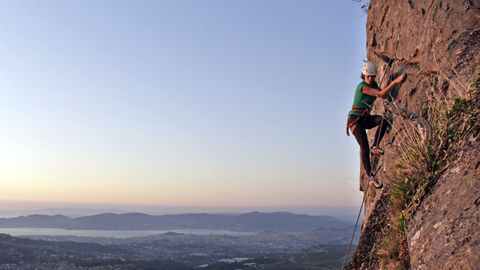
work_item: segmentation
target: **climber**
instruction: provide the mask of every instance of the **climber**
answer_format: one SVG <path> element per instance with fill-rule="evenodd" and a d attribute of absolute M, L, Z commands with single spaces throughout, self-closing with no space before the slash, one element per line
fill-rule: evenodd
<path fill-rule="evenodd" d="M 346 135 L 349 135 L 349 128 L 360 146 L 361 152 L 361 160 L 366 174 L 368 178 L 369 183 L 374 185 L 377 188 L 381 188 L 384 186 L 375 178 L 375 174 L 372 170 L 370 162 L 370 152 L 374 155 L 383 155 L 384 151 L 378 146 L 390 124 L 383 116 L 377 115 L 369 115 L 373 104 L 377 97 L 384 97 L 392 90 L 395 85 L 400 83 L 405 79 L 405 75 L 402 75 L 393 80 L 386 88 L 380 89 L 375 80 L 376 72 L 376 65 L 369 61 L 364 63 L 361 76 L 362 80 L 356 87 L 352 108 L 348 115 Z M 375 139 L 371 148 L 369 146 L 366 129 L 371 129 L 377 126 L 381 126 L 376 130 Z"/>

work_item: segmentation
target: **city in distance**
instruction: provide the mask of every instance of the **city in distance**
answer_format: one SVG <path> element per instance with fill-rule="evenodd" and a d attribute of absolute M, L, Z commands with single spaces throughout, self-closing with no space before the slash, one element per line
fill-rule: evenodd
<path fill-rule="evenodd" d="M 236 269 L 240 266 L 248 269 L 261 266 L 265 269 L 282 269 L 282 267 L 305 267 L 313 261 L 330 267 L 338 267 L 343 257 L 353 224 L 334 217 L 323 215 L 317 216 L 284 212 L 252 212 L 240 214 L 199 214 L 149 215 L 141 213 L 129 213 L 119 214 L 107 213 L 73 218 L 62 215 L 42 215 L 38 214 L 0 219 L 0 232 L 18 235 L 14 237 L 4 234 L 0 239 L 1 244 L 11 248 L 9 252 L 0 252 L 0 260 L 15 265 L 18 269 L 32 267 L 66 267 L 75 269 L 87 266 L 122 269 L 149 267 L 153 268 L 165 265 L 166 269 Z M 310 258 L 305 259 L 305 254 L 309 254 Z M 141 231 L 145 234 L 135 234 Z"/>

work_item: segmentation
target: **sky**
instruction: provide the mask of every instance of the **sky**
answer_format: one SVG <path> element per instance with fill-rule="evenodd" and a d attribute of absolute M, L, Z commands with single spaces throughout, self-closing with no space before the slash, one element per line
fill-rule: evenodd
<path fill-rule="evenodd" d="M 332 206 L 359 206 L 362 194 L 358 190 L 359 150 L 354 138 L 345 135 L 345 122 L 366 53 L 365 29 L 366 15 L 356 1 L 274 0 L 174 0 L 168 1 L 86 0 L 0 1 L 0 200 L 6 209 L 28 204 L 46 207 L 116 205 L 188 207 L 198 209 L 235 207 L 245 209 L 308 209 Z"/>

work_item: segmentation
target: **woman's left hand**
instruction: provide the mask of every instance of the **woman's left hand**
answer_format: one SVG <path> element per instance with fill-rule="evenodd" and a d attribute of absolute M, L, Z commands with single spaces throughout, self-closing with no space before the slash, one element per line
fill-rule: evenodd
<path fill-rule="evenodd" d="M 396 84 L 400 83 L 404 80 L 406 75 L 404 74 L 401 75 L 394 80 L 394 81 Z"/>

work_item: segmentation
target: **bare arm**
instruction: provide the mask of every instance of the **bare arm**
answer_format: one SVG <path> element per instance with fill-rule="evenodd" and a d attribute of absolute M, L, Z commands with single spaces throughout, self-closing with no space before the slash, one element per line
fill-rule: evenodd
<path fill-rule="evenodd" d="M 404 74 L 398 77 L 389 84 L 386 88 L 382 89 L 374 89 L 366 86 L 362 87 L 362 92 L 365 94 L 370 96 L 381 97 L 383 98 L 385 96 L 392 90 L 395 85 L 400 83 L 404 80 L 405 76 Z"/>

